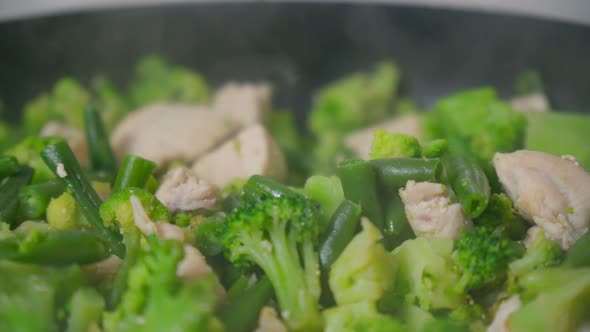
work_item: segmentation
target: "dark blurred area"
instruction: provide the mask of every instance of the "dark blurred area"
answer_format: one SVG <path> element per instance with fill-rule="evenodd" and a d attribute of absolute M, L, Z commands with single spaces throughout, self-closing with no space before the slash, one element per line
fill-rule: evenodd
<path fill-rule="evenodd" d="M 160 54 L 171 63 L 187 66 L 200 71 L 215 86 L 229 80 L 269 80 L 275 84 L 275 106 L 304 113 L 309 107 L 313 91 L 325 83 L 347 73 L 365 68 L 384 58 L 394 58 L 404 72 L 404 91 L 424 106 L 429 106 L 439 97 L 460 89 L 484 85 L 494 85 L 504 97 L 512 95 L 514 79 L 522 70 L 535 69 L 539 71 L 552 104 L 558 109 L 590 112 L 590 27 L 527 18 L 416 8 L 367 5 L 281 4 L 242 4 L 171 6 L 94 12 L 0 23 L 0 98 L 4 103 L 8 119 L 16 120 L 25 101 L 50 88 L 55 80 L 65 75 L 70 75 L 87 83 L 93 77 L 100 74 L 110 77 L 122 88 L 132 75 L 136 61 L 146 54 Z"/>

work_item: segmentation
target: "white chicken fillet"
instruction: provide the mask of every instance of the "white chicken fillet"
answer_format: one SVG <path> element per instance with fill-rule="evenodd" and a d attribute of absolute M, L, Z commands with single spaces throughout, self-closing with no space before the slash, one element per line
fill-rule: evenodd
<path fill-rule="evenodd" d="M 569 156 L 560 157 L 537 151 L 520 150 L 512 153 L 496 153 L 493 160 L 499 180 L 521 216 L 541 227 L 549 238 L 560 244 L 562 248 L 567 249 L 573 245 L 575 241 L 587 232 L 590 221 L 590 175 L 579 164 L 575 159 Z"/>

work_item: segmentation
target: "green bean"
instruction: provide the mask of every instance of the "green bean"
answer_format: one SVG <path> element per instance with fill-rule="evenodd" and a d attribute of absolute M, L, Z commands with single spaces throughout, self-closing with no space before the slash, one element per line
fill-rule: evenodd
<path fill-rule="evenodd" d="M 586 232 L 581 238 L 577 240 L 574 244 L 568 251 L 562 266 L 570 268 L 590 267 L 590 232 Z"/>
<path fill-rule="evenodd" d="M 382 194 L 382 204 L 384 207 L 384 219 L 385 225 L 384 232 L 385 246 L 390 250 L 396 247 L 408 239 L 416 237 L 411 227 L 408 222 L 405 212 L 405 207 L 397 191 L 391 192 L 389 191 Z"/>
<path fill-rule="evenodd" d="M 13 239 L 4 240 L 0 242 L 8 241 L 8 244 L 1 245 L 5 250 L 0 255 L 1 257 L 15 261 L 47 265 L 56 265 L 85 264 L 95 262 L 106 257 L 108 253 L 104 245 L 92 234 L 88 232 L 80 230 L 69 230 L 46 233 L 36 232 L 27 234 L 17 240 Z M 12 246 L 13 251 L 6 250 L 8 246 Z"/>
<path fill-rule="evenodd" d="M 223 222 L 213 219 L 209 219 L 204 221 L 199 224 L 194 232 L 195 236 L 196 245 L 202 254 L 206 256 L 214 256 L 222 252 L 224 248 L 221 238 L 221 231 L 223 230 L 224 226 Z"/>
<path fill-rule="evenodd" d="M 439 159 L 409 158 L 390 158 L 388 159 L 377 159 L 369 161 L 376 171 L 379 183 L 384 187 L 389 188 L 393 190 L 397 190 L 397 188 L 405 186 L 410 179 L 418 182 L 427 181 L 436 182 L 440 172 L 440 163 Z"/>
<path fill-rule="evenodd" d="M 12 156 L 0 156 L 0 179 L 3 179 L 9 176 L 11 176 L 15 174 L 20 170 L 20 166 L 16 157 Z"/>
<path fill-rule="evenodd" d="M 66 190 L 62 182 L 56 179 L 52 179 L 46 182 L 27 186 L 22 188 L 19 193 L 19 203 L 20 211 L 25 219 L 40 219 L 45 215 L 47 208 L 51 199 L 59 196 Z"/>
<path fill-rule="evenodd" d="M 17 226 L 17 220 L 16 220 L 18 209 L 18 202 L 19 204 L 18 195 L 19 191 L 25 186 L 29 184 L 33 176 L 33 169 L 27 166 L 22 166 L 18 172 L 12 176 L 8 177 L 5 181 L 0 184 L 0 221 L 8 224 L 13 227 Z"/>
<path fill-rule="evenodd" d="M 381 230 L 383 229 L 383 216 L 381 207 L 378 199 L 376 177 L 375 170 L 369 162 L 361 160 L 345 160 L 338 165 L 338 174 L 341 180 L 345 198 L 354 202 L 360 205 L 364 214 Z"/>
<path fill-rule="evenodd" d="M 248 332 L 254 329 L 256 325 L 260 311 L 269 300 L 273 294 L 273 290 L 272 285 L 268 279 L 264 277 L 255 284 L 244 291 L 241 295 L 236 297 L 220 310 L 219 317 L 225 326 L 225 331 L 240 332 Z"/>
<path fill-rule="evenodd" d="M 156 167 L 155 163 L 151 161 L 135 155 L 128 154 L 124 157 L 116 177 L 113 188 L 113 193 L 125 188 L 132 187 L 144 188 L 149 178 Z"/>
<path fill-rule="evenodd" d="M 269 178 L 258 175 L 255 175 L 250 177 L 244 185 L 242 189 L 243 193 L 243 198 L 246 200 L 256 200 L 263 196 L 269 196 L 277 198 L 284 196 L 292 196 L 296 193 L 286 186 Z"/>
<path fill-rule="evenodd" d="M 467 157 L 460 156 L 456 156 L 444 160 L 444 180 L 452 189 L 459 202 L 462 206 L 465 213 L 471 218 L 475 218 L 482 214 L 487 207 L 490 195 L 490 188 L 488 180 L 484 172 L 478 164 L 473 160 Z"/>
<path fill-rule="evenodd" d="M 89 157 L 92 167 L 96 171 L 103 171 L 112 176 L 116 173 L 117 165 L 115 157 L 112 149 L 100 114 L 94 106 L 85 107 L 84 116 L 84 121 Z"/>
<path fill-rule="evenodd" d="M 361 209 L 359 205 L 349 200 L 344 200 L 338 207 L 332 216 L 328 227 L 322 235 L 319 248 L 320 262 L 321 268 L 327 271 L 333 263 L 352 239 L 357 230 L 360 223 Z"/>
<path fill-rule="evenodd" d="M 99 215 L 99 208 L 101 200 L 82 171 L 79 164 L 66 142 L 60 142 L 48 145 L 42 152 L 41 156 L 48 167 L 64 184 L 69 189 L 79 205 L 84 216 L 99 238 L 108 245 L 109 249 L 115 254 L 120 257 L 124 256 L 125 249 L 122 243 L 120 234 L 105 227 Z"/>

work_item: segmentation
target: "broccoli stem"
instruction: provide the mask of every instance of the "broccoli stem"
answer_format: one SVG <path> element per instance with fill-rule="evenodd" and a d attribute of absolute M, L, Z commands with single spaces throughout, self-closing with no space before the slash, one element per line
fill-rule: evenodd
<path fill-rule="evenodd" d="M 348 160 L 341 162 L 338 166 L 338 174 L 341 179 L 343 190 L 346 198 L 360 205 L 364 214 L 376 225 L 379 230 L 383 230 L 383 218 L 382 209 L 379 203 L 377 189 L 376 172 L 369 162 L 361 160 Z"/>
<path fill-rule="evenodd" d="M 273 288 L 271 283 L 265 276 L 252 286 L 234 298 L 226 305 L 222 308 L 219 314 L 219 318 L 225 325 L 226 331 L 243 332 L 248 332 L 253 330 L 256 326 L 258 316 L 260 311 L 273 295 Z"/>
<path fill-rule="evenodd" d="M 15 174 L 19 171 L 20 167 L 20 166 L 17 159 L 13 156 L 0 156 L 0 179 L 3 179 L 9 176 L 11 176 Z"/>
<path fill-rule="evenodd" d="M 478 164 L 473 160 L 469 158 L 461 156 L 455 156 L 444 160 L 444 169 L 446 181 L 451 187 L 458 200 L 462 206 L 465 212 L 470 218 L 474 218 L 480 216 L 486 208 L 488 204 L 490 196 L 490 188 L 488 180 L 484 172 Z"/>
<path fill-rule="evenodd" d="M 390 190 L 405 186 L 408 180 L 421 181 L 428 181 L 432 182 L 436 181 L 439 176 L 440 170 L 440 163 L 439 159 L 409 158 L 390 158 L 388 159 L 375 159 L 370 161 L 371 165 L 375 168 L 378 180 L 380 184 Z"/>
<path fill-rule="evenodd" d="M 144 188 L 150 176 L 156 167 L 155 163 L 149 160 L 133 155 L 128 154 L 124 157 L 116 177 L 113 188 L 113 193 L 128 187 L 133 187 Z"/>
<path fill-rule="evenodd" d="M 52 172 L 62 180 L 65 186 L 69 188 L 80 207 L 83 214 L 100 239 L 107 244 L 110 250 L 116 255 L 120 257 L 124 257 L 125 249 L 121 241 L 121 235 L 105 227 L 99 215 L 100 198 L 94 190 L 82 171 L 79 164 L 66 142 L 59 142 L 57 143 L 48 145 L 41 153 L 41 157 Z M 62 166 L 65 174 L 61 172 Z"/>
<path fill-rule="evenodd" d="M 57 197 L 63 193 L 65 188 L 62 182 L 56 179 L 53 179 L 46 182 L 27 186 L 21 189 L 18 196 L 19 198 L 19 202 L 20 210 L 23 216 L 28 219 L 37 219 L 42 218 L 45 214 L 48 206 L 51 199 Z"/>
<path fill-rule="evenodd" d="M 93 170 L 98 171 L 103 171 L 112 176 L 116 173 L 117 165 L 115 157 L 109 141 L 109 137 L 106 133 L 102 119 L 99 113 L 95 107 L 90 106 L 85 108 L 84 115 L 84 123 L 86 136 L 88 147 L 89 156 Z"/>
<path fill-rule="evenodd" d="M 8 178 L 0 185 L 0 222 L 5 222 L 13 227 L 17 226 L 17 222 L 16 218 L 18 210 L 18 194 L 21 188 L 29 184 L 33 176 L 33 169 L 27 166 L 22 166 L 19 172 Z"/>

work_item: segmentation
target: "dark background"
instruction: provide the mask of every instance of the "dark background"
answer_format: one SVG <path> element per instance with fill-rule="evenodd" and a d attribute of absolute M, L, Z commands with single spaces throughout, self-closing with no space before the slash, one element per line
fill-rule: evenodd
<path fill-rule="evenodd" d="M 144 54 L 159 53 L 173 63 L 188 66 L 202 72 L 214 86 L 230 79 L 247 80 L 270 80 L 276 85 L 275 106 L 303 112 L 308 109 L 313 91 L 323 84 L 352 71 L 366 68 L 378 60 L 394 58 L 404 71 L 404 89 L 423 106 L 429 106 L 439 97 L 456 90 L 474 86 L 491 85 L 499 89 L 501 95 L 509 96 L 513 90 L 514 77 L 523 70 L 533 68 L 540 71 L 553 105 L 562 110 L 590 111 L 590 27 L 527 18 L 416 8 L 367 5 L 274 4 L 253 4 L 169 6 L 75 14 L 0 23 L 0 99 L 4 102 L 8 118 L 15 119 L 26 100 L 49 88 L 55 80 L 65 75 L 71 75 L 86 83 L 96 74 L 105 74 L 121 86 L 131 77 L 135 61 Z"/>

